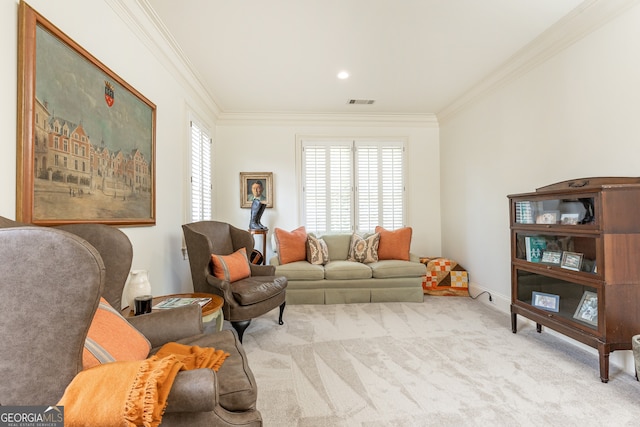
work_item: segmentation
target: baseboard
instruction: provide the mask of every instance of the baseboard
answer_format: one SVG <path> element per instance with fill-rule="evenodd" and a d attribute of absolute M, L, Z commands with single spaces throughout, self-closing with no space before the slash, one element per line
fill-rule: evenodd
<path fill-rule="evenodd" d="M 510 315 L 510 306 L 511 300 L 510 296 L 506 296 L 472 282 L 469 285 L 470 296 L 476 297 L 481 302 L 503 313 Z M 614 352 L 610 353 L 610 373 L 620 370 L 635 377 L 635 363 L 632 350 L 619 350 Z M 545 328 L 544 331 L 553 335 L 563 340 L 592 354 L 597 358 L 599 357 L 597 350 L 581 343 L 555 331 L 549 328 Z M 519 324 L 525 323 L 534 328 L 536 323 L 519 315 L 518 320 Z"/>

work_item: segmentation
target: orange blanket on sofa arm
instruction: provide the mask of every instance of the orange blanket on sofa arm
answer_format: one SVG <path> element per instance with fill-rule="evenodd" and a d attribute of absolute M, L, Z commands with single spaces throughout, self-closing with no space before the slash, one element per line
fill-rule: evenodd
<path fill-rule="evenodd" d="M 184 345 L 176 343 L 168 343 L 160 349 L 156 355 L 142 361 L 126 361 L 107 363 L 80 372 L 70 383 L 58 405 L 64 406 L 65 426 L 85 426 L 90 425 L 96 427 L 128 426 L 133 427 L 142 425 L 146 427 L 159 426 L 167 403 L 167 398 L 177 374 L 180 370 L 207 368 L 217 371 L 229 354 L 221 350 Z"/>

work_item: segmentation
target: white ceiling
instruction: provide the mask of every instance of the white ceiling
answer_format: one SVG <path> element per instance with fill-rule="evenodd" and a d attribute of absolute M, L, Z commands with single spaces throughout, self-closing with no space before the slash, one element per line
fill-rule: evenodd
<path fill-rule="evenodd" d="M 583 2 L 579 0 L 267 0 L 147 0 L 192 66 L 193 70 L 223 113 L 336 113 L 437 114 Z M 347 105 L 351 98 L 376 100 L 373 105 Z M 352 74 L 348 80 L 338 80 L 335 75 L 343 68 Z"/>

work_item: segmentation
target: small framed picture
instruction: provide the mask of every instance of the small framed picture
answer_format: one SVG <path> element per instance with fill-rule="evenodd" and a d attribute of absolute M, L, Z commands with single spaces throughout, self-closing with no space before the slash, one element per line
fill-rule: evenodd
<path fill-rule="evenodd" d="M 559 218 L 559 211 L 544 211 L 544 212 L 536 217 L 536 224 L 555 224 L 558 222 Z"/>
<path fill-rule="evenodd" d="M 561 263 L 561 267 L 567 269 L 576 271 L 580 271 L 583 257 L 583 254 L 574 252 L 565 251 L 562 255 Z"/>
<path fill-rule="evenodd" d="M 532 306 L 548 311 L 559 312 L 559 295 L 545 293 L 533 291 L 532 294 Z"/>
<path fill-rule="evenodd" d="M 589 291 L 585 291 L 577 308 L 573 318 L 587 323 L 596 327 L 598 323 L 598 298 L 596 292 Z"/>
<path fill-rule="evenodd" d="M 250 208 L 254 200 L 258 200 L 262 203 L 266 204 L 267 209 L 273 207 L 274 194 L 273 189 L 273 172 L 240 172 L 240 190 L 241 208 Z"/>
<path fill-rule="evenodd" d="M 548 251 L 544 251 L 542 257 L 541 262 L 544 263 L 554 265 L 560 265 L 562 256 L 562 251 L 556 251 L 546 250 Z"/>
<path fill-rule="evenodd" d="M 579 214 L 577 213 L 562 213 L 560 219 L 561 224 L 566 225 L 574 225 L 578 224 L 579 218 Z"/>

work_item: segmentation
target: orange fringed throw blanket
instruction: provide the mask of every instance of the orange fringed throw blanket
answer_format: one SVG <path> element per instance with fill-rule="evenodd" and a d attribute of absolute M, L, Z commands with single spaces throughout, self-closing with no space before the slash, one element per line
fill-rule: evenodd
<path fill-rule="evenodd" d="M 154 427 L 160 424 L 167 402 L 167 398 L 177 374 L 180 370 L 207 368 L 217 371 L 229 354 L 221 350 L 184 345 L 176 343 L 168 343 L 160 349 L 156 355 L 141 361 L 127 361 L 107 363 L 82 371 L 71 381 L 58 405 L 64 405 L 65 419 L 65 426 L 85 426 L 102 427 L 123 426 L 132 427 L 139 426 Z"/>
<path fill-rule="evenodd" d="M 172 355 L 175 355 L 179 361 L 185 365 L 185 370 L 201 368 L 209 368 L 217 371 L 229 354 L 221 350 L 217 350 L 209 347 L 189 346 L 173 342 L 170 342 L 161 347 L 156 354 L 157 357 L 162 358 Z"/>

